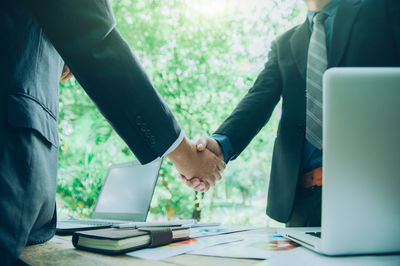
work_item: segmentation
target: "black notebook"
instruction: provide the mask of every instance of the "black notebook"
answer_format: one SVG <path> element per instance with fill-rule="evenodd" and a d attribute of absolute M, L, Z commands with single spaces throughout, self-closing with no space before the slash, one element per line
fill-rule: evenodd
<path fill-rule="evenodd" d="M 122 254 L 131 251 L 143 248 L 152 247 L 169 244 L 174 241 L 178 241 L 188 239 L 190 234 L 190 227 L 144 227 L 139 229 L 129 228 L 111 228 L 94 230 L 77 232 L 73 234 L 72 241 L 75 248 L 106 254 Z"/>

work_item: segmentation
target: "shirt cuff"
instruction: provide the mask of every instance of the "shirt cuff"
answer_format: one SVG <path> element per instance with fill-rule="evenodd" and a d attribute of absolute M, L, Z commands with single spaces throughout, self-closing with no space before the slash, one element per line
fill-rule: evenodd
<path fill-rule="evenodd" d="M 163 157 L 168 154 L 174 151 L 181 143 L 185 137 L 185 135 L 182 129 L 180 133 L 180 134 L 176 140 L 174 142 L 161 157 Z"/>
<path fill-rule="evenodd" d="M 228 136 L 223 135 L 219 134 L 214 134 L 210 137 L 217 141 L 221 148 L 224 156 L 224 159 L 225 163 L 228 163 L 235 153 L 233 146 Z"/>

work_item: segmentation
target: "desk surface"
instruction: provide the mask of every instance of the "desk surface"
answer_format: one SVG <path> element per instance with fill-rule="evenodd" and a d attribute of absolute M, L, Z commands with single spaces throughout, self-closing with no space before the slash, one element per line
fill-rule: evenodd
<path fill-rule="evenodd" d="M 201 266 L 205 265 L 209 266 L 218 265 L 251 265 L 260 262 L 260 260 L 244 259 L 236 259 L 206 256 L 188 255 L 180 255 L 160 261 L 152 261 L 144 260 L 124 255 L 120 256 L 109 256 L 78 250 L 74 248 L 71 241 L 71 236 L 54 236 L 51 240 L 43 244 L 26 247 L 21 255 L 21 259 L 27 263 L 33 265 L 82 265 L 89 266 L 93 265 L 97 266 L 106 265 L 147 265 L 152 266 L 175 265 L 197 265 Z M 237 236 L 244 236 L 250 234 L 263 234 L 267 235 L 273 233 L 274 231 L 270 229 L 259 229 L 255 230 L 230 234 Z"/>

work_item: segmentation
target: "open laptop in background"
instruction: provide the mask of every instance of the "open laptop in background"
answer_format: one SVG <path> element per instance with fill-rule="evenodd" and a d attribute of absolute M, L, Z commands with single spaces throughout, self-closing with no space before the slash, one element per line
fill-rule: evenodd
<path fill-rule="evenodd" d="M 162 159 L 159 159 L 145 165 L 141 165 L 138 161 L 111 165 L 109 169 L 100 193 L 93 213 L 90 219 L 77 219 L 61 220 L 57 222 L 56 234 L 71 234 L 76 231 L 81 230 L 86 230 L 110 227 L 113 225 L 130 222 L 144 222 L 147 216 L 155 187 L 157 181 Z"/>
<path fill-rule="evenodd" d="M 291 228 L 279 229 L 278 233 L 295 241 L 303 246 L 327 255 L 373 254 L 374 253 L 400 253 L 400 68 L 337 68 L 326 71 L 323 82 L 323 175 L 322 198 L 322 219 L 321 228 Z"/>

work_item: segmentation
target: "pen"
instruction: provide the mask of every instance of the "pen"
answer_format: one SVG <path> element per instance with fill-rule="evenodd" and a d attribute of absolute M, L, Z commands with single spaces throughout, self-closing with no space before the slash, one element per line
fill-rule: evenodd
<path fill-rule="evenodd" d="M 129 228 L 148 227 L 156 227 L 161 226 L 159 227 L 166 226 L 191 226 L 194 224 L 194 220 L 180 220 L 176 221 L 168 221 L 148 222 L 132 222 L 113 225 L 113 227 L 118 228 Z"/>
<path fill-rule="evenodd" d="M 209 223 L 204 223 L 192 224 L 191 226 L 192 228 L 201 227 L 205 227 L 220 226 L 221 224 L 222 223 L 215 222 L 211 222 Z"/>

